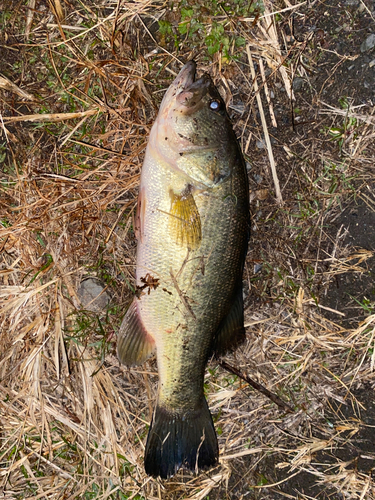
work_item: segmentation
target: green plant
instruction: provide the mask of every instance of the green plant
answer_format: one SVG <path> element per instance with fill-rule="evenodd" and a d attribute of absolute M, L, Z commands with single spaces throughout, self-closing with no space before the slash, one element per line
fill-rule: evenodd
<path fill-rule="evenodd" d="M 350 102 L 347 97 L 343 97 L 339 99 L 339 103 L 342 109 L 347 111 L 341 124 L 331 127 L 326 127 L 331 140 L 337 142 L 341 153 L 345 143 L 349 140 L 355 139 L 358 135 L 356 131 L 358 127 L 358 122 L 356 118 L 352 116 L 349 116 L 350 108 Z"/>
<path fill-rule="evenodd" d="M 323 162 L 323 170 L 317 179 L 313 182 L 313 186 L 319 195 L 323 195 L 330 200 L 326 208 L 328 210 L 331 206 L 333 201 L 336 200 L 340 205 L 341 201 L 341 197 L 349 192 L 355 193 L 355 188 L 354 181 L 356 177 L 353 175 L 348 175 L 348 164 L 346 163 L 336 164 L 332 162 Z"/>
<path fill-rule="evenodd" d="M 374 310 L 374 302 L 365 297 L 362 300 L 362 302 L 357 299 L 351 295 L 349 294 L 348 294 L 350 298 L 356 302 L 368 315 L 373 314 Z"/>
<path fill-rule="evenodd" d="M 111 350 L 115 341 L 113 334 L 113 317 L 109 315 L 108 310 L 104 320 L 95 314 L 88 311 L 81 311 L 75 315 L 75 320 L 71 325 L 66 327 L 65 332 L 65 341 L 70 341 L 91 350 L 88 358 L 77 359 L 76 361 L 84 361 L 95 359 L 101 362 L 97 370 L 90 375 L 94 376 L 101 367 L 105 357 Z"/>
<path fill-rule="evenodd" d="M 259 0 L 254 1 L 240 0 L 233 0 L 223 3 L 216 0 L 191 1 L 182 0 L 176 5 L 172 5 L 171 10 L 166 12 L 166 18 L 158 20 L 160 41 L 162 45 L 173 41 L 175 48 L 188 41 L 191 48 L 200 49 L 205 46 L 209 57 L 220 52 L 227 61 L 237 58 L 237 52 L 246 45 L 246 40 L 237 30 L 238 19 L 263 12 L 263 3 Z M 179 14 L 179 20 L 172 23 L 171 19 L 174 7 Z"/>

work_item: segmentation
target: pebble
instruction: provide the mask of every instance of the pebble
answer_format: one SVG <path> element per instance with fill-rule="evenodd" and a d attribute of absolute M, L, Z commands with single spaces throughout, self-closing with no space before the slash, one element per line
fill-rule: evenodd
<path fill-rule="evenodd" d="M 294 91 L 297 92 L 301 90 L 304 84 L 304 79 L 300 77 L 295 77 L 297 78 L 294 78 L 292 86 Z"/>
<path fill-rule="evenodd" d="M 361 52 L 365 52 L 370 50 L 375 47 L 375 34 L 373 33 L 372 33 L 362 43 L 360 47 Z"/>
<path fill-rule="evenodd" d="M 255 264 L 254 267 L 254 274 L 256 274 L 260 272 L 262 270 L 263 264 Z"/>
<path fill-rule="evenodd" d="M 111 300 L 111 296 L 105 290 L 105 284 L 98 279 L 93 277 L 89 277 L 81 282 L 78 288 L 77 293 L 83 307 L 87 310 L 98 313 L 103 312 L 108 305 Z"/>

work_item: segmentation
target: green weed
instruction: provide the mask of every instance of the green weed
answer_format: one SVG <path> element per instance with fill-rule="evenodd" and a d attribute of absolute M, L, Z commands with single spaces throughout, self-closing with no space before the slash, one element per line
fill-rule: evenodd
<path fill-rule="evenodd" d="M 362 302 L 357 299 L 351 295 L 349 294 L 348 294 L 350 298 L 356 302 L 368 315 L 370 315 L 374 313 L 374 302 L 369 299 L 365 297 L 362 300 Z"/>
<path fill-rule="evenodd" d="M 223 3 L 216 0 L 210 1 L 206 0 L 194 2 L 183 0 L 177 4 L 176 9 L 179 14 L 179 19 L 173 22 L 169 20 L 172 16 L 173 6 L 166 14 L 166 18 L 158 21 L 159 27 L 160 44 L 173 43 L 176 50 L 183 44 L 188 42 L 191 49 L 200 49 L 205 46 L 209 57 L 220 52 L 227 61 L 238 58 L 237 53 L 246 43 L 246 39 L 236 30 L 239 18 L 255 16 L 263 11 L 263 4 L 260 0 L 248 2 L 247 0 L 233 0 Z"/>
<path fill-rule="evenodd" d="M 103 362 L 107 354 L 113 350 L 115 339 L 113 333 L 113 316 L 110 316 L 108 312 L 104 318 L 101 318 L 97 315 L 88 311 L 81 311 L 75 315 L 75 319 L 70 326 L 67 326 L 65 330 L 65 341 L 73 342 L 90 350 L 90 358 L 75 359 L 78 361 L 84 361 L 94 359 Z M 92 375 L 93 377 L 96 373 L 95 371 Z M 102 365 L 100 363 L 99 370 Z"/>
<path fill-rule="evenodd" d="M 331 140 L 337 143 L 339 147 L 340 153 L 342 153 L 343 147 L 346 142 L 355 140 L 358 135 L 358 122 L 355 117 L 349 116 L 350 106 L 350 102 L 347 97 L 343 97 L 339 99 L 340 107 L 347 112 L 346 116 L 342 120 L 341 124 L 331 127 L 326 127 Z"/>
<path fill-rule="evenodd" d="M 320 176 L 313 182 L 313 186 L 318 195 L 322 195 L 330 200 L 327 206 L 327 211 L 331 208 L 333 201 L 336 201 L 340 206 L 343 195 L 350 193 L 355 194 L 356 191 L 354 183 L 356 177 L 352 175 L 348 175 L 348 164 L 344 163 L 338 165 L 332 162 L 323 162 L 323 170 Z"/>

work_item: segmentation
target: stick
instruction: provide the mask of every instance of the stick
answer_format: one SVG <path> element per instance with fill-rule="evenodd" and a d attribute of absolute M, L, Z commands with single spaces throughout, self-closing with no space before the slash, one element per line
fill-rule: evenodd
<path fill-rule="evenodd" d="M 271 392 L 263 386 L 249 377 L 248 375 L 241 372 L 237 369 L 230 365 L 225 361 L 221 361 L 220 366 L 228 371 L 236 375 L 246 382 L 251 386 L 266 396 L 278 406 L 283 409 L 289 413 L 294 413 L 294 410 L 286 403 L 277 396 Z"/>
<path fill-rule="evenodd" d="M 4 123 L 10 123 L 26 121 L 35 122 L 57 122 L 79 118 L 95 115 L 102 110 L 98 108 L 96 109 L 90 109 L 83 112 L 65 113 L 56 113 L 50 114 L 45 113 L 29 115 L 24 115 L 13 117 L 3 117 Z"/>
<path fill-rule="evenodd" d="M 179 287 L 179 286 L 175 277 L 173 274 L 172 269 L 170 270 L 170 274 L 174 287 L 175 287 L 177 292 L 180 297 L 182 302 L 186 308 L 187 310 L 194 319 L 196 319 L 196 317 L 191 307 L 183 293 Z"/>
<path fill-rule="evenodd" d="M 272 123 L 272 125 L 276 128 L 277 128 L 277 124 L 273 108 L 272 102 L 270 96 L 266 79 L 265 74 L 263 62 L 262 58 L 259 58 L 259 66 L 262 78 L 264 91 L 267 101 L 269 107 L 269 111 Z"/>
<path fill-rule="evenodd" d="M 270 139 L 269 135 L 266 121 L 264 113 L 260 94 L 258 90 L 258 85 L 257 81 L 249 44 L 246 48 L 253 81 L 254 91 L 256 95 L 258 107 L 261 118 L 262 125 L 270 163 L 273 179 L 275 187 L 276 195 L 277 202 L 281 205 L 283 202 L 274 158 Z"/>

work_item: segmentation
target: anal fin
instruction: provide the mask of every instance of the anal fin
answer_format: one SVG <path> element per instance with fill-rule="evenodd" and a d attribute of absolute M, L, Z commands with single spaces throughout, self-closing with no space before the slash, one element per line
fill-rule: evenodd
<path fill-rule="evenodd" d="M 178 244 L 186 246 L 191 249 L 195 249 L 199 246 L 202 237 L 201 230 L 201 221 L 200 216 L 192 191 L 192 186 L 187 185 L 185 189 L 179 194 L 174 193 L 173 190 L 170 190 L 171 204 L 169 228 L 175 239 Z"/>
<path fill-rule="evenodd" d="M 153 337 L 146 330 L 139 315 L 137 304 L 140 300 L 136 297 L 131 304 L 123 320 L 119 330 L 117 345 L 117 354 L 120 362 L 128 366 L 138 365 L 141 364 L 149 358 L 155 349 L 155 342 Z"/>
<path fill-rule="evenodd" d="M 237 287 L 236 293 L 233 300 L 232 306 L 227 316 L 222 321 L 214 338 L 212 350 L 216 356 L 220 356 L 224 354 L 229 350 L 233 350 L 245 340 L 246 335 L 244 325 L 244 316 L 243 299 L 242 282 Z"/>

